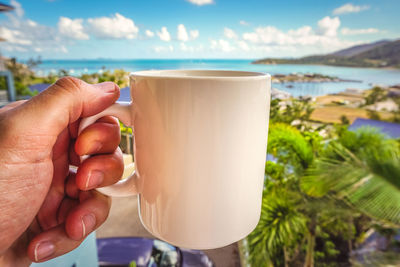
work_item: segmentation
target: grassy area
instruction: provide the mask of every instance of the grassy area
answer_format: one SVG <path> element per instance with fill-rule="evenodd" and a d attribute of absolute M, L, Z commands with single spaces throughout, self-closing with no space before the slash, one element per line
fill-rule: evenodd
<path fill-rule="evenodd" d="M 367 110 L 360 108 L 353 108 L 342 106 L 326 106 L 324 107 L 317 107 L 312 113 L 310 117 L 311 120 L 316 121 L 327 123 L 341 123 L 341 116 L 346 116 L 349 120 L 351 124 L 356 118 L 369 118 Z M 378 112 L 382 119 L 390 119 L 393 115 L 388 112 Z"/>
<path fill-rule="evenodd" d="M 316 99 L 316 103 L 319 105 L 329 105 L 346 101 L 349 103 L 362 103 L 364 99 L 364 97 L 355 95 L 354 96 L 348 95 L 334 94 L 330 94 L 328 95 L 318 96 Z"/>

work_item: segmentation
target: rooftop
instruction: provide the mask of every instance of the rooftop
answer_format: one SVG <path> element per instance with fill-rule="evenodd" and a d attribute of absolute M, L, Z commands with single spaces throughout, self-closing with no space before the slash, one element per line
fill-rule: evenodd
<path fill-rule="evenodd" d="M 400 124 L 381 121 L 369 119 L 357 118 L 352 124 L 349 128 L 349 130 L 353 131 L 362 127 L 373 127 L 378 129 L 383 133 L 392 138 L 396 139 L 400 138 Z"/>

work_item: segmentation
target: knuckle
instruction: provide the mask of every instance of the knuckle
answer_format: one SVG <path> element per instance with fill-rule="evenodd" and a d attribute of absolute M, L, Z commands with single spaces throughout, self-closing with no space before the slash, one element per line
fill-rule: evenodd
<path fill-rule="evenodd" d="M 80 91 L 81 89 L 85 84 L 83 81 L 77 78 L 69 76 L 65 76 L 67 77 L 63 77 L 56 81 L 55 86 L 59 87 L 67 91 Z"/>

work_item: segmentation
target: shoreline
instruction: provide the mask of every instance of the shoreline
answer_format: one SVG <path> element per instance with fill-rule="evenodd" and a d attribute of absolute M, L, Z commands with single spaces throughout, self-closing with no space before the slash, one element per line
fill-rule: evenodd
<path fill-rule="evenodd" d="M 328 64 L 304 63 L 297 63 L 293 62 L 289 63 L 267 63 L 257 62 L 257 60 L 250 63 L 253 65 L 269 65 L 273 66 L 278 65 L 298 65 L 317 66 L 328 66 L 332 67 L 349 68 L 359 68 L 366 69 L 385 70 L 393 70 L 400 71 L 400 67 L 378 67 L 362 66 L 358 66 L 338 65 Z"/>
<path fill-rule="evenodd" d="M 295 83 L 320 83 L 335 82 L 333 83 L 347 82 L 362 83 L 363 81 L 362 80 L 348 79 L 343 79 L 338 77 L 320 74 L 318 73 L 293 73 L 289 74 L 276 74 L 271 76 L 271 82 L 276 84 Z"/>

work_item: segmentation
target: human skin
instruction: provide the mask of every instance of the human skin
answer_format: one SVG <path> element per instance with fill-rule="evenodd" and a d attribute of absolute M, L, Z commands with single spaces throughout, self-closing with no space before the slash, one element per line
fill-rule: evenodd
<path fill-rule="evenodd" d="M 84 238 L 101 225 L 107 218 L 111 203 L 111 199 L 92 189 L 115 183 L 122 176 L 123 170 L 122 154 L 118 146 L 120 139 L 119 124 L 113 117 L 105 117 L 88 127 L 78 136 L 78 127 L 81 118 L 97 114 L 115 102 L 119 96 L 119 87 L 113 83 L 107 82 L 95 85 L 91 85 L 75 78 L 67 77 L 61 79 L 40 94 L 27 101 L 16 102 L 0 109 L 0 257 L 0 266 L 29 266 L 31 261 L 42 262 L 69 252 L 81 244 Z M 80 164 L 79 155 L 92 155 Z M 71 170 L 70 165 L 78 167 L 77 171 Z"/>

